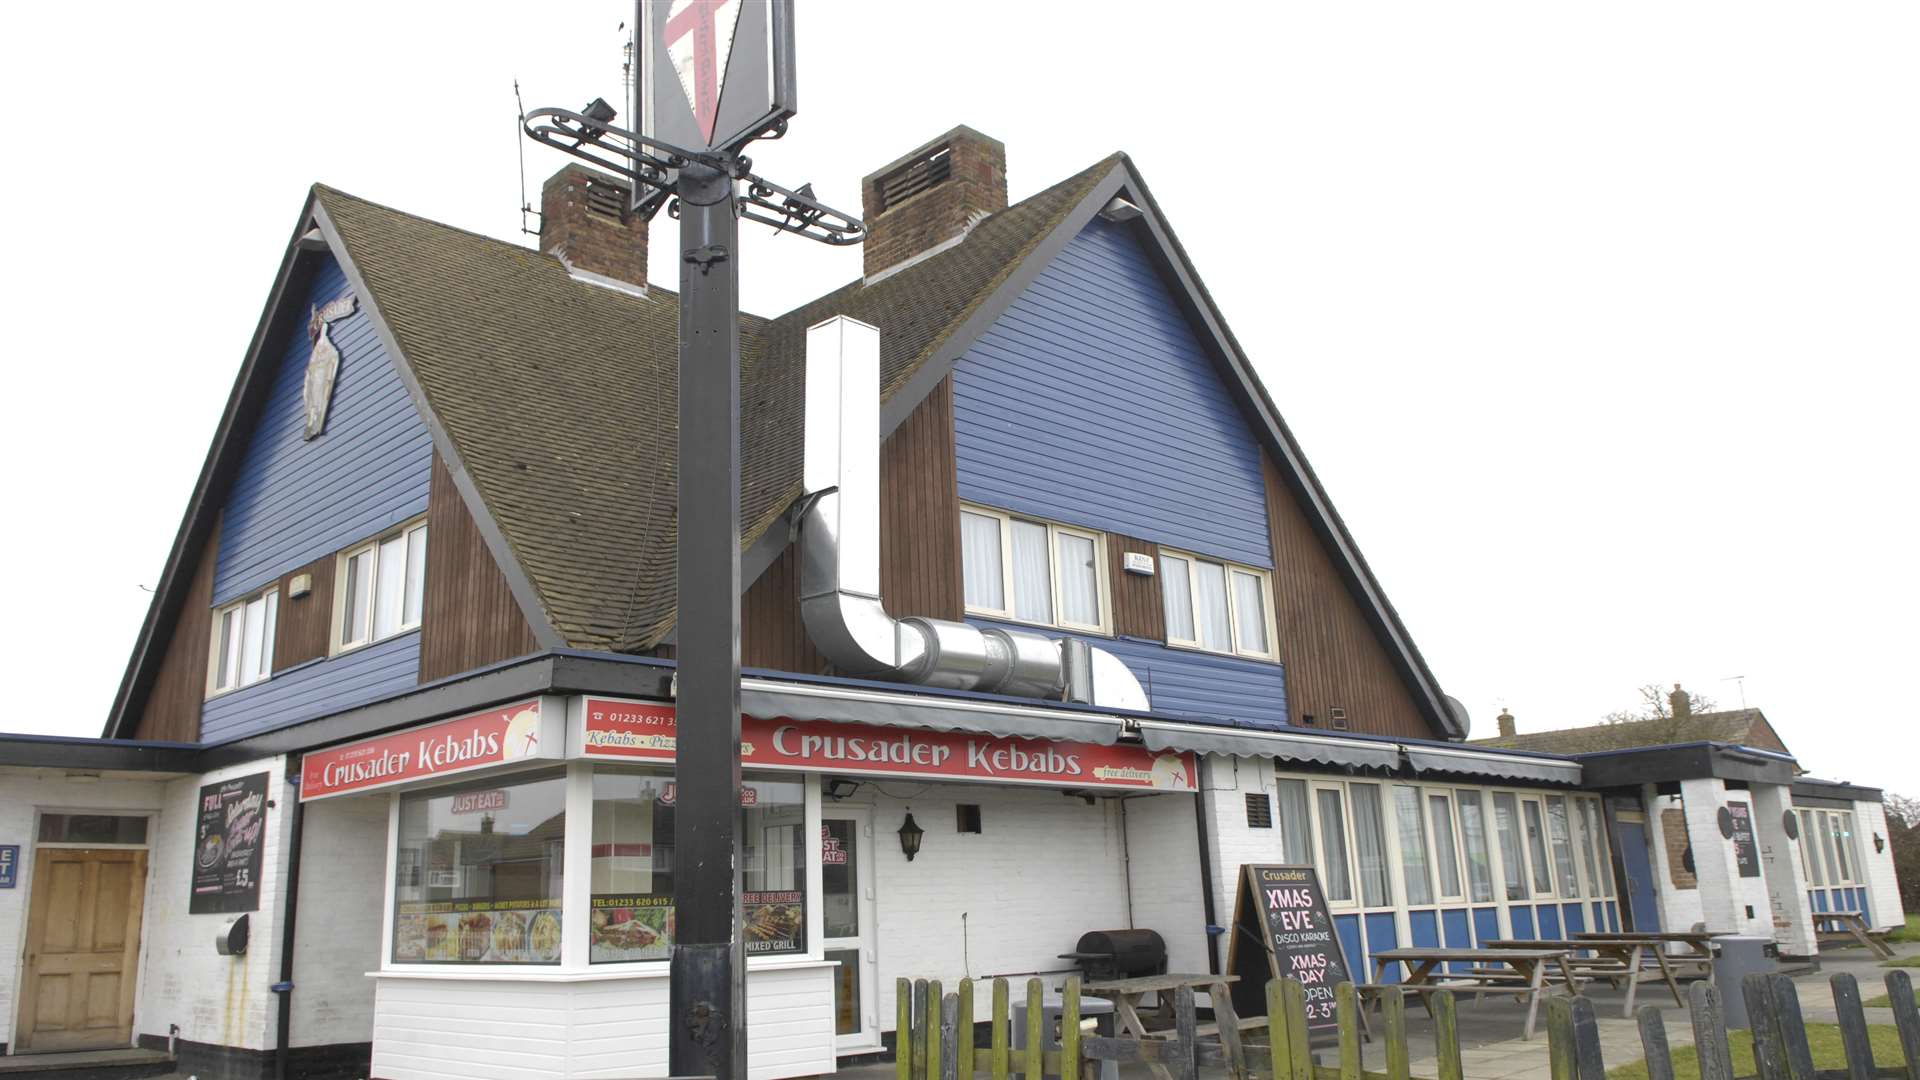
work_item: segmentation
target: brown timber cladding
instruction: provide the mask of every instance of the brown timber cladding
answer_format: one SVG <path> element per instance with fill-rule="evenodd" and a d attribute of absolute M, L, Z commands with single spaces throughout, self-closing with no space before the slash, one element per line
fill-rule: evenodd
<path fill-rule="evenodd" d="M 421 633 L 420 681 L 424 683 L 537 651 L 534 634 L 441 458 L 436 454 L 430 483 L 427 566 Z"/>
<path fill-rule="evenodd" d="M 942 381 L 883 443 L 880 462 L 880 533 L 881 587 L 888 611 L 895 616 L 914 615 L 958 620 L 963 614 L 957 481 L 953 442 L 951 379 Z M 819 674 L 827 673 L 826 665 L 807 638 L 798 608 L 798 555 L 790 544 L 747 590 L 742 602 L 742 660 L 743 666 Z"/>
<path fill-rule="evenodd" d="M 1296 496 L 1270 458 L 1262 456 L 1275 567 L 1273 581 L 1279 652 L 1286 669 L 1289 721 L 1297 726 L 1307 714 L 1313 715 L 1317 726 L 1328 726 L 1331 707 L 1344 708 L 1350 729 L 1375 734 L 1425 738 L 1444 737 L 1427 722 L 1402 673 L 1335 566 L 1323 542 L 1303 512 Z"/>
<path fill-rule="evenodd" d="M 201 711 L 206 694 L 210 641 L 212 583 L 221 525 L 217 519 L 208 537 L 179 612 L 175 615 L 171 635 L 130 737 L 143 740 L 198 742 Z"/>
<path fill-rule="evenodd" d="M 1165 642 L 1163 599 L 1157 573 L 1157 544 L 1117 534 L 1108 534 L 1109 565 L 1115 631 L 1116 635 Z M 1156 562 L 1156 576 L 1150 576 L 1126 573 L 1124 569 L 1124 556 L 1128 553 L 1144 553 Z"/>
<path fill-rule="evenodd" d="M 336 556 L 329 554 L 279 579 L 280 598 L 277 616 L 273 663 L 274 670 L 278 672 L 328 655 L 333 613 L 333 585 Z M 310 594 L 297 598 L 293 597 L 290 590 L 293 579 L 301 574 L 310 574 L 312 581 Z"/>

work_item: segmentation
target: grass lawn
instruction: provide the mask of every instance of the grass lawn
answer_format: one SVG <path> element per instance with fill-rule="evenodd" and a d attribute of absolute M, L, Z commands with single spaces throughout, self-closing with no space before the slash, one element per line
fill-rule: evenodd
<path fill-rule="evenodd" d="M 1882 961 L 1880 967 L 1920 968 L 1920 954 L 1910 956 L 1900 957 L 1890 960 Z"/>
<path fill-rule="evenodd" d="M 1809 1024 L 1807 1030 L 1815 1068 L 1819 1070 L 1843 1070 L 1847 1068 L 1838 1028 L 1831 1024 Z M 1882 1066 L 1900 1067 L 1905 1061 L 1896 1028 L 1890 1025 L 1870 1025 L 1869 1030 L 1876 1063 Z M 1751 1032 L 1734 1031 L 1729 1041 L 1735 1077 L 1752 1077 L 1758 1072 L 1753 1057 Z M 1673 1051 L 1675 1080 L 1699 1080 L 1700 1072 L 1695 1048 L 1688 1046 Z M 1607 1070 L 1608 1080 L 1647 1080 L 1648 1073 L 1642 1060 Z"/>
<path fill-rule="evenodd" d="M 1906 918 L 1905 927 L 1890 931 L 1887 938 L 1891 941 L 1920 941 L 1920 914 L 1909 914 Z"/>
<path fill-rule="evenodd" d="M 1867 1008 L 1886 1007 L 1890 1005 L 1890 995 L 1884 993 L 1864 1001 L 1862 1006 Z M 1920 1004 L 1920 987 L 1914 987 L 1914 995 L 1916 1004 Z"/>

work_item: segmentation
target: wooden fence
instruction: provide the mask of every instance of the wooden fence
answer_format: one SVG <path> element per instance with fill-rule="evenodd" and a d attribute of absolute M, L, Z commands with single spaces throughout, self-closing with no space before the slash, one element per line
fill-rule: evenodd
<path fill-rule="evenodd" d="M 977 1038 L 974 980 L 963 980 L 949 993 L 936 980 L 897 981 L 896 1080 L 972 1080 L 983 1073 L 997 1080 L 1089 1080 L 1103 1062 L 1150 1067 L 1159 1078 L 1195 1080 L 1202 1068 L 1221 1069 L 1234 1080 L 1411 1080 L 1406 994 L 1397 986 L 1380 993 L 1383 1022 L 1374 1028 L 1384 1044 L 1384 1071 L 1362 1069 L 1360 1005 L 1350 982 L 1336 987 L 1337 1043 L 1328 1053 L 1338 1064 L 1320 1064 L 1309 1043 L 1303 985 L 1294 979 L 1274 980 L 1266 988 L 1267 1016 L 1221 1036 L 1199 1024 L 1192 989 L 1182 988 L 1172 996 L 1173 1026 L 1165 1036 L 1119 1038 L 1082 1033 L 1081 981 L 1070 977 L 1057 1004 L 1059 1026 L 1049 1022 L 1041 979 L 1028 979 L 1022 1048 L 1014 1048 L 1008 980 L 992 980 L 985 1039 Z M 1909 974 L 1897 969 L 1885 977 L 1904 1058 L 1902 1066 L 1876 1067 L 1856 980 L 1846 973 L 1830 979 L 1848 1067 L 1841 1070 L 1816 1070 L 1794 983 L 1784 975 L 1750 975 L 1743 986 L 1753 1033 L 1757 1080 L 1920 1080 L 1920 1019 Z M 1555 995 L 1547 999 L 1551 1080 L 1606 1080 L 1598 1026 L 1590 999 Z M 1701 1080 L 1735 1080 L 1720 997 L 1709 981 L 1692 985 L 1690 1011 Z M 1451 990 L 1431 993 L 1435 1080 L 1463 1080 L 1455 1001 Z M 1675 1080 L 1661 1009 L 1650 1004 L 1637 1010 L 1649 1080 Z"/>

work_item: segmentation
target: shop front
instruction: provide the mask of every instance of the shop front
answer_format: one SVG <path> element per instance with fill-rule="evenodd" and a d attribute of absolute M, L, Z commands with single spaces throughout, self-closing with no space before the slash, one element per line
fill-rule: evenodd
<path fill-rule="evenodd" d="M 664 1075 L 667 1050 L 668 962 L 674 941 L 675 712 L 669 703 L 584 696 L 544 696 L 304 755 L 302 802 L 387 801 L 386 883 L 379 908 L 380 962 L 373 972 L 372 1075 L 393 1080 L 460 1069 L 464 1075 Z M 1157 797 L 1187 809 L 1182 888 L 1194 895 L 1193 756 L 1143 747 L 848 722 L 747 716 L 742 728 L 742 908 L 746 936 L 751 1075 L 768 1078 L 833 1072 L 838 1056 L 881 1050 L 894 976 L 1050 968 L 1092 917 L 1124 926 L 1132 891 L 1119 796 Z M 1062 910 L 1057 889 L 1080 881 L 1100 902 Z M 1189 929 L 1197 943 L 1204 929 L 1196 898 Z M 995 904 L 1026 889 L 1028 903 Z"/>

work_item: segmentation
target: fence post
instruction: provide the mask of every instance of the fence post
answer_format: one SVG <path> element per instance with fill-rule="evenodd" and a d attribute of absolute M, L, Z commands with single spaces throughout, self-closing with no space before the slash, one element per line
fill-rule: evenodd
<path fill-rule="evenodd" d="M 1410 1073 L 1407 1035 L 1405 994 L 1401 987 L 1394 985 L 1385 989 L 1382 1003 L 1386 1045 L 1386 1069 L 1389 1080 L 1409 1080 Z"/>
<path fill-rule="evenodd" d="M 1280 982 L 1284 1025 L 1287 1039 L 1287 1052 L 1291 1070 L 1291 1080 L 1315 1080 L 1314 1066 L 1311 1055 L 1311 1037 L 1306 1016 L 1304 984 L 1298 978 L 1288 977 Z"/>
<path fill-rule="evenodd" d="M 1905 1057 L 1908 1080 L 1920 1080 L 1920 1008 L 1916 1004 L 1911 980 L 1906 971 L 1895 969 L 1884 977 L 1896 1026 Z"/>
<path fill-rule="evenodd" d="M 1669 1045 L 1666 1037 L 1662 1015 L 1657 1005 L 1642 1005 L 1637 1011 L 1637 1018 L 1649 1080 L 1675 1080 Z"/>
<path fill-rule="evenodd" d="M 896 1080 L 915 1080 L 912 1072 L 913 1020 L 913 985 L 907 978 L 898 978 L 896 982 L 896 1025 L 895 1036 Z"/>
<path fill-rule="evenodd" d="M 1081 1016 L 1080 981 L 1078 976 L 1070 976 L 1063 987 L 1061 1026 L 1061 1061 L 1059 1074 L 1062 1080 L 1079 1080 L 1080 1070 L 1081 1033 L 1080 1028 Z"/>
<path fill-rule="evenodd" d="M 1709 981 L 1699 981 L 1690 988 L 1690 1009 L 1701 1080 L 1734 1080 L 1734 1076 L 1719 994 Z"/>
<path fill-rule="evenodd" d="M 1180 986 L 1175 992 L 1174 1004 L 1177 1057 L 1173 1072 L 1174 1080 L 1196 1080 L 1197 1072 L 1197 1028 L 1192 987 Z"/>
<path fill-rule="evenodd" d="M 912 1080 L 925 1080 L 929 1077 L 928 1064 L 928 985 L 926 980 L 918 979 L 914 981 L 913 1006 L 914 1016 L 912 1046 Z"/>
<path fill-rule="evenodd" d="M 1361 1023 L 1356 1001 L 1356 993 L 1351 981 L 1343 981 L 1336 986 L 1336 1015 L 1337 1021 L 1341 1080 L 1361 1080 L 1362 1068 L 1359 1039 Z"/>
<path fill-rule="evenodd" d="M 1851 974 L 1841 973 L 1832 976 L 1830 980 L 1840 1033 L 1851 1080 L 1874 1080 L 1876 1069 L 1856 979 Z"/>
<path fill-rule="evenodd" d="M 1451 990 L 1440 990 L 1430 995 L 1428 1001 L 1432 1011 L 1436 1045 L 1437 1080 L 1463 1080 L 1464 1072 L 1460 1048 L 1455 997 Z"/>
<path fill-rule="evenodd" d="M 1776 987 L 1767 973 L 1751 973 L 1744 977 L 1742 989 L 1751 1026 L 1756 1071 L 1759 1080 L 1787 1080 L 1788 1073 L 1784 1043 L 1781 1036 L 1779 1010 L 1775 997 Z"/>
<path fill-rule="evenodd" d="M 943 1046 L 942 1030 L 944 998 L 941 981 L 928 979 L 926 1001 L 927 1005 L 925 1067 L 920 1075 L 928 1080 L 935 1080 L 940 1077 Z"/>
<path fill-rule="evenodd" d="M 1028 979 L 1027 990 L 1025 1073 L 1027 1080 L 1044 1080 L 1044 1053 L 1047 1041 L 1044 1028 L 1044 992 L 1041 980 L 1037 977 Z"/>
<path fill-rule="evenodd" d="M 1008 981 L 1002 977 L 993 979 L 991 1002 L 989 1066 L 992 1080 L 1009 1080 L 1010 1015 L 1010 994 Z"/>
<path fill-rule="evenodd" d="M 940 1033 L 940 1052 L 938 1056 L 938 1080 L 957 1080 L 957 1035 L 958 995 L 946 993 L 941 1004 Z"/>
<path fill-rule="evenodd" d="M 1571 1000 L 1565 996 L 1554 995 L 1546 999 L 1550 1073 L 1552 1080 L 1579 1080 L 1576 1056 Z"/>
<path fill-rule="evenodd" d="M 960 1080 L 972 1080 L 974 1072 L 975 1046 L 974 1023 L 973 979 L 964 977 L 957 987 L 958 1011 L 955 1027 L 956 1071 Z"/>

